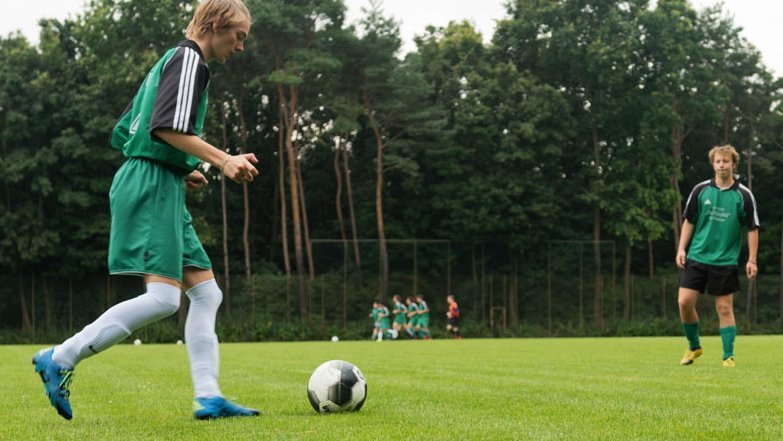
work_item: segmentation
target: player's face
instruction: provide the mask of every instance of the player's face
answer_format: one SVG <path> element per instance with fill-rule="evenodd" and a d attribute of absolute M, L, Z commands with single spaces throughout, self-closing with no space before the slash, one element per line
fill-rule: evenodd
<path fill-rule="evenodd" d="M 733 171 L 734 167 L 734 163 L 731 154 L 727 153 L 715 153 L 712 164 L 717 178 L 728 179 L 731 175 Z"/>
<path fill-rule="evenodd" d="M 212 36 L 211 47 L 214 59 L 220 63 L 224 63 L 235 53 L 244 51 L 244 41 L 247 37 L 249 33 L 250 23 L 246 20 L 230 28 L 219 31 Z"/>

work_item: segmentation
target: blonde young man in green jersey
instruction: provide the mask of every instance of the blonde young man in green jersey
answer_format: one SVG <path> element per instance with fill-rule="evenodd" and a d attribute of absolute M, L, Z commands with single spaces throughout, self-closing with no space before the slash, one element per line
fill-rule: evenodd
<path fill-rule="evenodd" d="M 219 358 L 215 319 L 223 295 L 215 281 L 211 264 L 193 228 L 185 202 L 185 190 L 199 190 L 209 182 L 196 168 L 202 161 L 217 167 L 226 177 L 238 183 L 249 182 L 258 174 L 255 155 L 249 154 L 232 156 L 201 139 L 207 104 L 207 90 L 210 74 L 207 62 L 214 60 L 224 64 L 233 54 L 243 51 L 243 42 L 250 32 L 251 16 L 242 0 L 204 0 L 197 8 L 187 30 L 186 39 L 170 50 L 152 67 L 112 133 L 111 145 L 122 151 L 126 160 L 115 175 L 109 195 L 112 219 L 108 261 L 110 274 L 132 274 L 144 277 L 146 293 L 110 308 L 84 329 L 61 344 L 38 352 L 33 359 L 36 371 L 41 377 L 51 404 L 66 419 L 72 419 L 69 388 L 75 366 L 84 359 L 107 349 L 123 340 L 138 328 L 173 314 L 179 309 L 182 289 L 190 299 L 185 332 L 194 389 L 194 417 L 200 419 L 259 415 L 258 411 L 240 406 L 223 397 L 217 382 Z"/>
<path fill-rule="evenodd" d="M 715 174 L 713 179 L 702 182 L 694 187 L 686 203 L 685 214 L 676 260 L 677 266 L 683 270 L 680 285 L 678 300 L 681 321 L 689 346 L 681 361 L 681 365 L 691 365 L 703 352 L 699 339 L 699 321 L 696 309 L 696 302 L 700 292 L 705 292 L 714 297 L 719 319 L 723 351 L 723 367 L 735 367 L 734 348 L 736 326 L 733 310 L 733 294 L 740 289 L 738 271 L 738 263 L 743 231 L 747 231 L 748 259 L 745 265 L 745 273 L 749 280 L 756 276 L 759 223 L 755 198 L 749 189 L 735 180 L 733 174 L 739 163 L 739 155 L 732 145 L 713 147 L 708 154 Z"/>

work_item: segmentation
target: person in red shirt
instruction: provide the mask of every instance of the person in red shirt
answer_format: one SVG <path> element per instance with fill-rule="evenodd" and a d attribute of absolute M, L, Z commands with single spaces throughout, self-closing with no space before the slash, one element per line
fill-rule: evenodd
<path fill-rule="evenodd" d="M 448 322 L 447 327 L 447 331 L 452 333 L 452 337 L 455 339 L 461 339 L 459 332 L 459 325 L 460 313 L 458 305 L 453 295 L 447 295 L 447 301 L 449 306 L 447 314 Z"/>

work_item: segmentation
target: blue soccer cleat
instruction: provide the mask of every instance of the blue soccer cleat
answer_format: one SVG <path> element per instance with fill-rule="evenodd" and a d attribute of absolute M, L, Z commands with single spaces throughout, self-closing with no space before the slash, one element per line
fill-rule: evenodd
<path fill-rule="evenodd" d="M 260 414 L 258 410 L 247 408 L 239 405 L 228 400 L 223 397 L 218 396 L 209 398 L 196 398 L 194 401 L 194 418 L 201 420 L 223 418 L 228 417 L 251 416 L 256 416 Z"/>
<path fill-rule="evenodd" d="M 62 367 L 52 360 L 53 348 L 43 349 L 35 354 L 32 361 L 35 366 L 35 371 L 39 373 L 44 384 L 46 393 L 50 400 L 51 405 L 55 407 L 59 415 L 68 420 L 72 419 L 72 411 L 69 400 L 70 393 L 69 388 L 71 382 L 73 378 L 73 369 L 67 369 Z"/>

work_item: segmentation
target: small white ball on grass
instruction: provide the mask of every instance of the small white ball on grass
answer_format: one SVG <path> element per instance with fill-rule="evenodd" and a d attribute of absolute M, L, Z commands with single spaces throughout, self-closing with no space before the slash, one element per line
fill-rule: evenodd
<path fill-rule="evenodd" d="M 338 336 L 332 336 L 331 339 L 332 342 L 338 342 L 339 340 Z"/>
<path fill-rule="evenodd" d="M 139 339 L 135 339 L 133 343 L 133 344 L 137 346 L 142 344 L 142 341 Z"/>
<path fill-rule="evenodd" d="M 178 345 L 182 345 L 183 343 L 183 341 L 181 340 L 177 340 L 176 344 Z"/>

